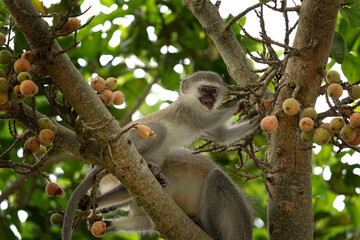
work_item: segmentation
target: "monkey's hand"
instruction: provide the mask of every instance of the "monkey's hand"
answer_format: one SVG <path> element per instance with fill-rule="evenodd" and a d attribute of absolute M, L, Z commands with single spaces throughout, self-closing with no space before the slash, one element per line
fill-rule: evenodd
<path fill-rule="evenodd" d="M 85 211 L 86 210 L 88 205 L 90 201 L 90 196 L 86 195 L 84 195 L 80 201 L 78 206 L 78 210 L 79 209 L 83 211 Z"/>
<path fill-rule="evenodd" d="M 148 166 L 151 171 L 155 177 L 161 185 L 162 187 L 166 187 L 168 182 L 165 176 L 160 172 L 160 168 L 159 165 L 156 164 L 151 162 L 148 162 Z"/>

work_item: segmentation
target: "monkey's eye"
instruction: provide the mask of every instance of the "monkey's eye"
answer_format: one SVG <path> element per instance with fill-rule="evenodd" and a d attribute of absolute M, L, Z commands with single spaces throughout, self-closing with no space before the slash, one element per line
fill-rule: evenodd
<path fill-rule="evenodd" d="M 211 89 L 211 94 L 213 94 L 217 93 L 217 90 L 215 89 Z"/>
<path fill-rule="evenodd" d="M 207 92 L 207 88 L 201 88 L 201 92 Z"/>

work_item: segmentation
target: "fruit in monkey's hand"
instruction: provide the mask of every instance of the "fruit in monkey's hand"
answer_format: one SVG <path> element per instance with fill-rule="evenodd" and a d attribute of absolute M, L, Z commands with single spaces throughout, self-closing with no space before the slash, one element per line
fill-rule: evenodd
<path fill-rule="evenodd" d="M 35 152 L 39 151 L 40 147 L 40 144 L 37 138 L 35 137 L 31 137 L 28 139 L 27 140 L 24 145 L 24 149 L 27 151 L 31 153 L 35 153 Z"/>
<path fill-rule="evenodd" d="M 341 75 L 337 72 L 338 71 L 332 70 L 328 72 L 326 76 L 326 82 L 329 84 L 335 83 L 339 83 L 341 79 L 340 76 Z"/>
<path fill-rule="evenodd" d="M 18 74 L 17 79 L 19 82 L 22 82 L 26 80 L 31 80 L 31 76 L 30 73 L 26 72 L 22 72 Z"/>
<path fill-rule="evenodd" d="M 51 145 L 53 140 L 55 136 L 54 132 L 52 130 L 48 129 L 42 129 L 39 134 L 38 137 L 39 141 L 41 145 L 47 146 Z"/>
<path fill-rule="evenodd" d="M 62 188 L 57 185 L 57 184 L 53 182 L 49 182 L 46 187 L 45 189 L 45 193 L 46 191 L 47 196 L 52 197 L 56 196 L 60 197 L 64 195 L 64 192 Z"/>
<path fill-rule="evenodd" d="M 21 58 L 28 60 L 30 64 L 34 62 L 35 56 L 33 52 L 31 51 L 26 51 L 28 52 L 24 52 L 21 56 Z"/>
<path fill-rule="evenodd" d="M 62 223 L 62 215 L 58 213 L 55 213 L 51 215 L 50 220 L 51 224 L 55 226 L 60 226 Z"/>
<path fill-rule="evenodd" d="M 106 89 L 104 90 L 100 93 L 100 97 L 103 102 L 105 105 L 109 105 L 113 103 L 114 97 L 114 95 L 112 91 Z"/>
<path fill-rule="evenodd" d="M 31 65 L 30 67 L 30 62 L 28 60 L 21 58 L 17 60 L 16 60 L 14 64 L 14 68 L 15 72 L 19 74 L 19 73 L 24 72 L 29 72 Z"/>
<path fill-rule="evenodd" d="M 33 81 L 29 80 L 24 80 L 20 85 L 20 90 L 21 94 L 25 96 L 26 97 L 32 97 L 36 95 L 38 91 L 38 87 Z"/>
<path fill-rule="evenodd" d="M 300 135 L 302 141 L 307 142 L 312 142 L 313 140 L 313 131 L 306 132 L 302 131 L 301 133 L 301 137 Z"/>
<path fill-rule="evenodd" d="M 267 116 L 263 118 L 260 123 L 261 128 L 268 133 L 272 133 L 276 131 L 278 126 L 278 121 L 276 117 L 277 116 Z"/>
<path fill-rule="evenodd" d="M 77 28 L 81 26 L 80 21 L 79 19 L 75 18 L 69 18 L 68 20 L 60 30 L 59 32 L 61 33 L 65 33 L 76 29 Z"/>
<path fill-rule="evenodd" d="M 137 125 L 136 128 L 136 132 L 139 138 L 143 140 L 147 140 L 151 135 L 155 140 L 156 136 L 156 135 L 148 126 L 144 125 Z"/>
<path fill-rule="evenodd" d="M 112 91 L 113 91 L 117 88 L 118 84 L 118 82 L 114 77 L 110 77 L 106 79 L 105 84 L 108 89 Z"/>
<path fill-rule="evenodd" d="M 106 231 L 106 223 L 103 221 L 99 221 L 95 222 L 91 227 L 91 230 L 92 234 L 96 237 L 101 237 L 105 235 Z"/>
<path fill-rule="evenodd" d="M 316 118 L 317 114 L 316 110 L 314 108 L 308 107 L 309 108 L 305 108 L 302 112 L 301 114 L 302 118 L 306 117 L 310 118 L 314 120 Z"/>
<path fill-rule="evenodd" d="M 330 135 L 328 131 L 326 129 L 322 128 L 318 128 L 314 130 L 313 136 L 313 140 L 316 144 L 321 145 L 323 145 L 327 143 L 330 139 Z"/>
<path fill-rule="evenodd" d="M 0 111 L 5 112 L 10 109 L 11 105 L 11 102 L 9 101 L 3 104 L 0 104 Z"/>
<path fill-rule="evenodd" d="M 0 46 L 3 46 L 6 42 L 6 36 L 2 33 L 0 33 Z"/>
<path fill-rule="evenodd" d="M 8 92 L 1 92 L 0 90 L 0 104 L 5 104 L 8 100 Z"/>
<path fill-rule="evenodd" d="M 356 112 L 356 113 L 351 114 L 349 121 L 350 122 L 350 126 L 354 128 L 360 128 L 360 113 Z"/>
<path fill-rule="evenodd" d="M 8 91 L 9 87 L 9 83 L 7 79 L 2 77 L 0 77 L 0 91 Z"/>
<path fill-rule="evenodd" d="M 360 98 L 360 85 L 355 85 L 351 86 L 350 92 L 349 90 L 348 92 L 351 99 L 355 100 Z"/>
<path fill-rule="evenodd" d="M 343 93 L 343 89 L 341 85 L 336 83 L 332 83 L 334 84 L 330 84 L 327 88 L 327 94 L 333 99 L 337 99 L 341 97 Z"/>
<path fill-rule="evenodd" d="M 331 129 L 330 124 L 331 123 L 323 123 L 321 124 L 320 124 L 319 128 L 323 128 L 327 130 L 329 132 L 330 136 L 333 136 L 334 135 L 334 131 Z"/>
<path fill-rule="evenodd" d="M 347 125 L 343 127 L 340 131 L 340 136 L 344 141 L 349 142 L 347 141 L 352 141 L 356 136 L 356 130 L 349 125 Z"/>
<path fill-rule="evenodd" d="M 113 94 L 114 98 L 113 103 L 115 105 L 120 105 L 124 103 L 125 101 L 125 95 L 120 91 L 115 91 Z"/>
<path fill-rule="evenodd" d="M 96 76 L 95 78 L 91 80 L 90 84 L 93 89 L 98 92 L 100 92 L 104 90 L 105 86 L 105 80 L 99 76 Z"/>
<path fill-rule="evenodd" d="M 44 118 L 40 118 L 38 121 L 38 127 L 41 129 L 51 129 L 53 125 L 52 121 L 48 118 L 46 117 L 42 117 Z"/>
<path fill-rule="evenodd" d="M 8 50 L 1 50 L 0 53 L 0 64 L 7 64 L 11 62 L 12 55 L 11 54 Z"/>
<path fill-rule="evenodd" d="M 307 117 L 305 117 L 301 119 L 299 123 L 299 126 L 302 131 L 307 132 L 312 131 L 314 127 L 314 122 L 311 118 Z"/>
<path fill-rule="evenodd" d="M 40 147 L 38 151 L 32 154 L 37 158 L 41 156 L 46 153 L 47 150 L 45 146 L 41 145 L 40 146 Z"/>
<path fill-rule="evenodd" d="M 285 113 L 286 114 L 290 116 L 294 115 L 298 113 L 300 109 L 300 105 L 298 101 L 296 99 L 292 98 L 288 98 L 283 102 L 282 107 Z"/>
<path fill-rule="evenodd" d="M 331 129 L 335 132 L 339 133 L 341 129 L 345 126 L 345 122 L 343 118 L 339 117 L 335 118 L 334 118 L 330 121 L 330 125 L 329 125 Z"/>

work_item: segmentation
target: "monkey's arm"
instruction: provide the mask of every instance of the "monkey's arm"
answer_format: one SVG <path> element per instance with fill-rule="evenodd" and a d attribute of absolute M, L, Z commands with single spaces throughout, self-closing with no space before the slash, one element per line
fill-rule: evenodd
<path fill-rule="evenodd" d="M 63 220 L 62 231 L 62 240 L 71 240 L 72 232 L 72 224 L 75 213 L 82 198 L 86 193 L 93 185 L 95 181 L 96 177 L 97 174 L 101 172 L 103 168 L 96 166 L 95 168 L 90 171 L 90 172 L 84 179 L 77 187 L 72 194 L 68 202 L 65 212 Z"/>
<path fill-rule="evenodd" d="M 260 117 L 256 117 L 256 118 L 248 120 L 243 121 L 230 127 L 228 127 L 224 125 L 219 126 L 206 132 L 205 136 L 209 138 L 214 141 L 219 142 L 223 144 L 228 144 L 242 139 L 253 133 L 253 132 L 259 125 L 260 121 Z"/>

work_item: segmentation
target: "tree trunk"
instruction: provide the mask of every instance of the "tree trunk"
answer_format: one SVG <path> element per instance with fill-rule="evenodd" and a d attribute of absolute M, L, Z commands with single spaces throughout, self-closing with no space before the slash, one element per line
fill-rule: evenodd
<path fill-rule="evenodd" d="M 322 80 L 326 74 L 325 70 L 334 34 L 338 11 L 341 6 L 341 0 L 304 0 L 301 7 L 298 27 L 293 47 L 299 50 L 298 54 L 290 58 L 282 77 L 283 85 L 275 104 L 275 112 L 279 121 L 279 126 L 277 131 L 269 136 L 268 160 L 277 171 L 269 176 L 268 221 L 269 239 L 312 239 L 314 224 L 312 210 L 311 162 L 312 144 L 301 143 L 298 125 L 300 115 L 288 116 L 281 110 L 283 101 L 291 97 L 296 87 L 299 91 L 295 97 L 304 108 L 314 106 L 319 93 Z"/>

